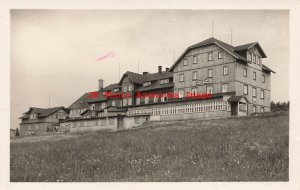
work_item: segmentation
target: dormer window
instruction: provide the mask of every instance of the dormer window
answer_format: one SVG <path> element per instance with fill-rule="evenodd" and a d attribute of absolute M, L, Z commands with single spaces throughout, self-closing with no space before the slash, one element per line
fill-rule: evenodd
<path fill-rule="evenodd" d="M 151 82 L 150 81 L 148 82 L 144 82 L 143 85 L 144 87 L 151 86 Z"/>
<path fill-rule="evenodd" d="M 161 81 L 160 79 L 160 84 L 165 84 L 169 83 L 169 79 L 162 79 Z"/>
<path fill-rule="evenodd" d="M 95 104 L 91 104 L 90 108 L 91 110 L 95 110 Z"/>
<path fill-rule="evenodd" d="M 128 88 L 128 92 L 131 92 L 132 90 L 132 85 L 129 85 Z"/>

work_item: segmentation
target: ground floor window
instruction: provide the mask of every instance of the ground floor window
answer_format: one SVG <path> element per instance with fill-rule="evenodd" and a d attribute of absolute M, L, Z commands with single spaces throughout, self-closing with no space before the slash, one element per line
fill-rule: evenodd
<path fill-rule="evenodd" d="M 115 119 L 111 118 L 109 120 L 109 125 L 113 125 L 114 124 L 114 120 Z"/>
<path fill-rule="evenodd" d="M 135 124 L 139 124 L 140 122 L 140 118 L 138 117 L 134 117 L 134 122 Z"/>
<path fill-rule="evenodd" d="M 247 104 L 245 103 L 240 102 L 239 105 L 239 111 L 246 112 L 247 108 Z"/>
<path fill-rule="evenodd" d="M 261 107 L 260 110 L 263 114 L 264 111 L 264 107 Z"/>
<path fill-rule="evenodd" d="M 257 112 L 256 107 L 257 106 L 253 105 L 252 110 L 253 113 L 256 113 Z"/>

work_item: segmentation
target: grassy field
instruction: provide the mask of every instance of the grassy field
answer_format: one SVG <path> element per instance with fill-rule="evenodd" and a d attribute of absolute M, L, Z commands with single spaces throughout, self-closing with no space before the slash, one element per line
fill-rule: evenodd
<path fill-rule="evenodd" d="M 289 130 L 288 113 L 271 116 L 263 116 L 200 121 L 195 120 L 171 122 L 156 122 L 144 124 L 140 129 L 115 132 L 103 132 L 47 135 L 39 137 L 22 137 L 11 140 L 11 150 L 10 177 L 11 181 L 53 181 L 57 182 L 82 181 L 288 181 L 288 167 L 289 159 L 288 155 L 289 139 L 288 134 Z"/>

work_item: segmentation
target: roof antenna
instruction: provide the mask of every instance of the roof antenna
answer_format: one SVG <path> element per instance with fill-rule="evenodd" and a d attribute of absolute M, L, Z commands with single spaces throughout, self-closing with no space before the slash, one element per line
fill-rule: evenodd
<path fill-rule="evenodd" d="M 212 19 L 212 37 L 214 37 L 214 19 Z"/>

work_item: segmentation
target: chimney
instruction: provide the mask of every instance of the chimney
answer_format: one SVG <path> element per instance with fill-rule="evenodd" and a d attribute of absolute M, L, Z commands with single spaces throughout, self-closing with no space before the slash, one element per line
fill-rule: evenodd
<path fill-rule="evenodd" d="M 150 72 L 143 72 L 143 75 L 146 75 Z"/>
<path fill-rule="evenodd" d="M 158 72 L 161 73 L 162 71 L 162 66 L 158 66 Z"/>
<path fill-rule="evenodd" d="M 169 68 L 164 69 L 167 71 L 169 71 Z"/>
<path fill-rule="evenodd" d="M 103 79 L 99 79 L 98 81 L 98 85 L 99 91 L 103 89 Z"/>

